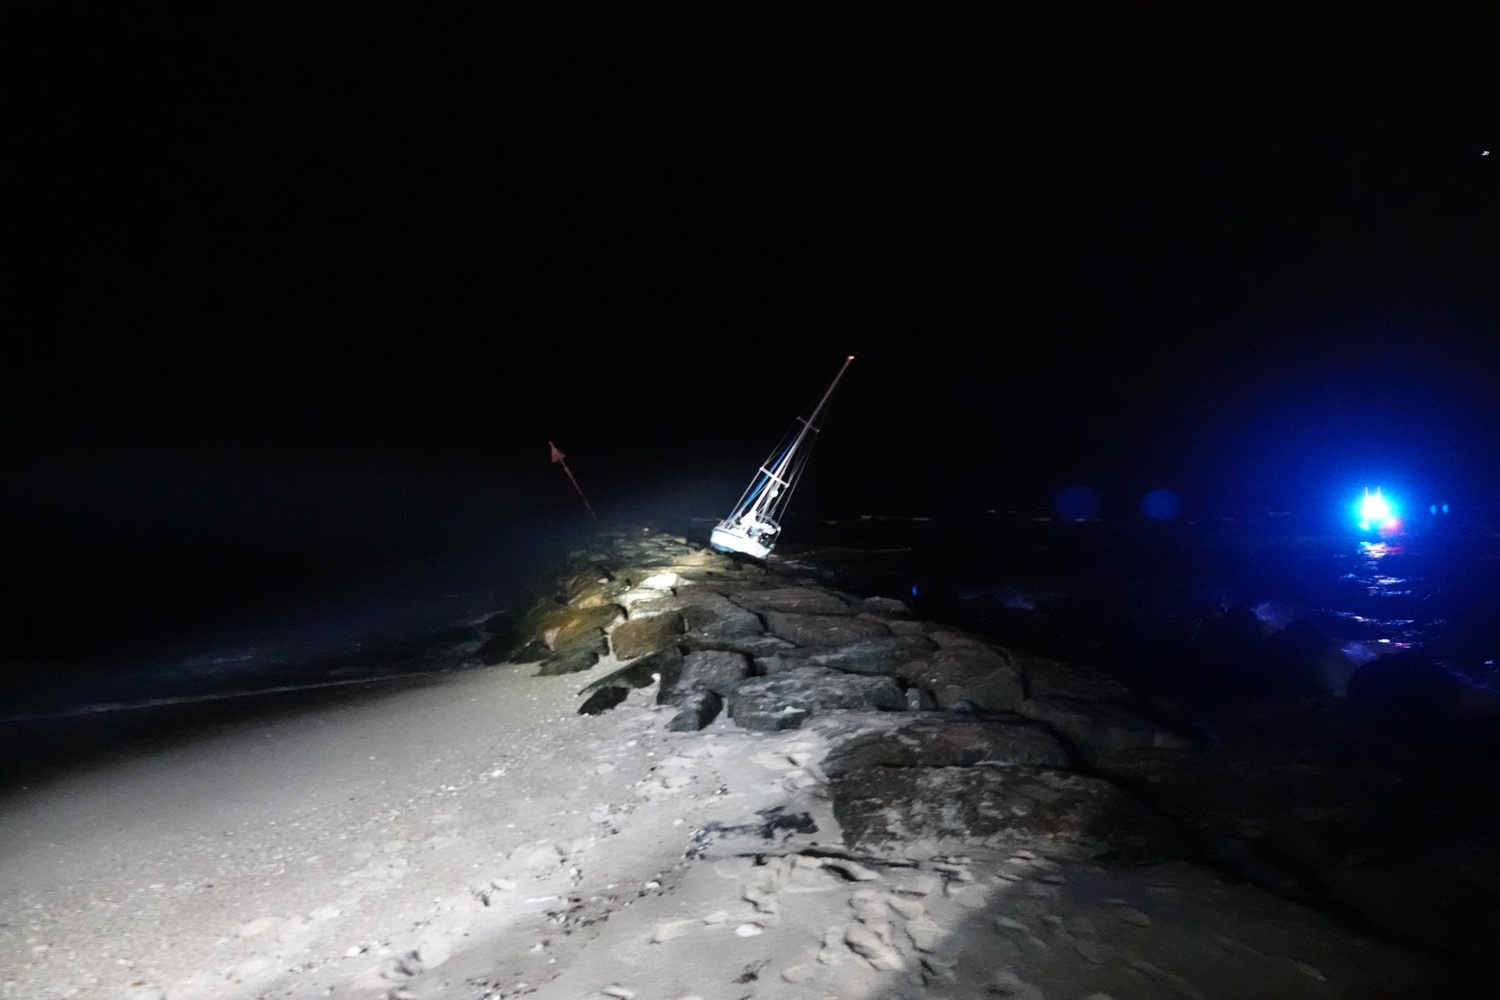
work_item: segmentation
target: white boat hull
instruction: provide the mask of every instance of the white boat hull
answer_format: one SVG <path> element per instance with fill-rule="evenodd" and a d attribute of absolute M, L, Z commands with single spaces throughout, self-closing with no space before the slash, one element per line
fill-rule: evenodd
<path fill-rule="evenodd" d="M 726 552 L 739 552 L 763 560 L 770 554 L 771 547 L 750 536 L 743 531 L 721 524 L 713 529 L 710 541 L 714 549 Z"/>

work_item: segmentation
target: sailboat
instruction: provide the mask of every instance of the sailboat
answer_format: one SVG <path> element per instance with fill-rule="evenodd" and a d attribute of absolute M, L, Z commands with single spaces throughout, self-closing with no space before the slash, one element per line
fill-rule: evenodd
<path fill-rule="evenodd" d="M 781 531 L 780 518 L 798 481 L 811 449 L 810 435 L 818 433 L 817 421 L 852 360 L 850 354 L 808 418 L 798 418 L 799 427 L 795 427 L 761 467 L 733 511 L 712 530 L 710 542 L 714 549 L 726 552 L 739 552 L 758 559 L 765 559 L 773 548 Z"/>

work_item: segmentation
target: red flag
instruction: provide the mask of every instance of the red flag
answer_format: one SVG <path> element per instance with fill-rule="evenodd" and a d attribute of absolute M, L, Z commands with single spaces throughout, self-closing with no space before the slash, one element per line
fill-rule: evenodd
<path fill-rule="evenodd" d="M 588 501 L 576 479 L 566 463 L 564 454 L 557 448 L 553 442 L 549 441 L 551 463 L 560 465 L 591 516 L 597 520 L 597 516 Z"/>

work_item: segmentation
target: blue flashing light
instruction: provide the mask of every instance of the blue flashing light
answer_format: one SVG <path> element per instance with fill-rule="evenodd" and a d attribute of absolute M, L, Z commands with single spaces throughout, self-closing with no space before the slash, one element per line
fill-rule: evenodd
<path fill-rule="evenodd" d="M 1373 493 L 1367 489 L 1359 505 L 1359 515 L 1362 525 L 1371 522 L 1386 522 L 1396 515 L 1389 501 L 1383 495 L 1378 487 Z"/>

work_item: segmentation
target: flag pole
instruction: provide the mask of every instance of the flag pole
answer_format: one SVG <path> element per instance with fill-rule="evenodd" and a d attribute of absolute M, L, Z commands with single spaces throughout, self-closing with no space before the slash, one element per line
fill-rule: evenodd
<path fill-rule="evenodd" d="M 549 440 L 549 445 L 552 462 L 560 465 L 577 492 L 585 507 L 596 521 L 597 515 L 584 494 L 578 482 L 565 461 L 565 455 Z"/>

